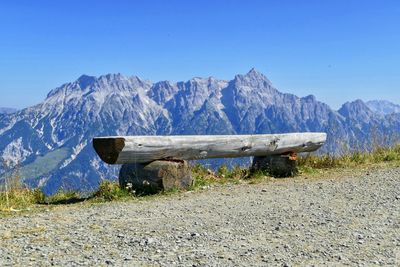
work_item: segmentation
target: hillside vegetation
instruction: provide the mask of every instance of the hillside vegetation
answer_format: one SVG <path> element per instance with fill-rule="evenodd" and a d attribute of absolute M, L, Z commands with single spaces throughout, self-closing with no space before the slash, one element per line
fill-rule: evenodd
<path fill-rule="evenodd" d="M 95 192 L 85 196 L 76 191 L 65 191 L 61 190 L 55 194 L 48 197 L 47 198 L 40 188 L 30 189 L 23 185 L 21 177 L 17 169 L 9 173 L 0 191 L 0 213 L 36 210 L 62 204 L 70 204 L 80 202 L 84 202 L 91 203 L 117 200 L 121 201 L 135 198 L 146 197 L 146 195 L 139 195 L 128 189 L 120 188 L 117 182 L 113 182 L 106 180 L 101 182 L 98 188 Z M 358 169 L 371 167 L 382 164 L 400 166 L 400 143 L 398 145 L 386 148 L 381 147 L 369 152 L 358 152 L 350 153 L 340 156 L 325 155 L 319 156 L 309 154 L 301 156 L 298 160 L 299 176 L 316 176 L 320 175 L 327 171 L 338 169 Z M 192 172 L 196 183 L 188 190 L 196 190 L 214 184 L 237 183 L 254 183 L 269 179 L 274 179 L 266 172 L 252 172 L 247 168 L 236 167 L 231 169 L 223 165 L 215 172 L 199 164 L 192 167 Z M 168 194 L 180 191 L 178 190 L 174 190 L 167 192 L 162 192 L 155 195 Z"/>

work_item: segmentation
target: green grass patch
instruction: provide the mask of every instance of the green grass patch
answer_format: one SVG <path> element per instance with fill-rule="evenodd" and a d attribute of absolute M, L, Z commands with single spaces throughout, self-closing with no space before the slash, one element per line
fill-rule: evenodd
<path fill-rule="evenodd" d="M 20 174 L 21 176 L 26 178 L 39 177 L 46 174 L 50 172 L 59 166 L 61 162 L 67 158 L 70 154 L 70 150 L 67 148 L 61 148 L 50 152 L 43 156 L 38 156 L 35 161 L 20 168 Z"/>

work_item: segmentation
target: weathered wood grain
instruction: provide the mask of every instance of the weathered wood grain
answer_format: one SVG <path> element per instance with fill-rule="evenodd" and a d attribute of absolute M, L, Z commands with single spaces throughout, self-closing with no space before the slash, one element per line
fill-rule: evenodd
<path fill-rule="evenodd" d="M 294 152 L 298 153 L 315 151 L 326 142 L 326 133 L 289 133 L 287 134 L 266 134 L 244 135 L 210 135 L 176 136 L 128 136 L 100 137 L 94 138 L 93 143 L 95 149 L 102 160 L 110 164 L 143 163 L 151 162 L 156 160 L 169 159 L 192 160 L 196 159 L 259 156 L 282 154 L 289 152 Z"/>

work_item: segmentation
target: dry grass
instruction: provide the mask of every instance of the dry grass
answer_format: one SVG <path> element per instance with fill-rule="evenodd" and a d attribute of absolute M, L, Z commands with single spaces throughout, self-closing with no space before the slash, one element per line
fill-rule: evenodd
<path fill-rule="evenodd" d="M 192 167 L 192 173 L 195 183 L 192 189 L 213 184 L 237 183 L 243 180 L 245 180 L 251 177 L 250 169 L 244 168 L 237 166 L 231 169 L 224 165 L 220 166 L 216 172 L 206 168 L 202 164 L 198 164 Z"/>
<path fill-rule="evenodd" d="M 33 206 L 31 205 L 44 203 L 45 198 L 43 193 L 38 189 L 31 190 L 33 189 L 21 188 L 23 189 L 14 189 L 4 192 L 0 192 L 0 211 L 16 211 L 25 210 Z"/>
<path fill-rule="evenodd" d="M 133 195 L 129 190 L 121 188 L 120 187 L 118 183 L 112 182 L 105 180 L 100 185 L 98 189 L 91 197 L 92 200 L 103 202 L 104 201 L 108 201 L 119 200 L 129 198 Z"/>
<path fill-rule="evenodd" d="M 21 178 L 19 174 L 19 167 L 17 164 L 12 171 L 8 171 L 4 178 L 4 180 L 0 187 L 0 211 L 17 211 L 21 210 L 28 209 L 32 204 L 43 203 L 45 197 L 43 193 L 38 189 L 29 189 L 22 183 Z M 4 170 L 10 170 L 9 164 L 3 162 Z"/>
<path fill-rule="evenodd" d="M 301 170 L 326 169 L 339 168 L 350 168 L 357 167 L 361 165 L 375 164 L 379 163 L 388 162 L 393 162 L 400 161 L 400 144 L 392 147 L 380 147 L 373 150 L 369 152 L 360 152 L 358 151 L 337 156 L 331 155 L 327 155 L 319 156 L 309 155 L 300 157 L 298 161 L 298 165 Z"/>
<path fill-rule="evenodd" d="M 0 213 L 5 212 L 27 210 L 34 207 L 46 205 L 70 204 L 85 201 L 90 202 L 99 202 L 132 199 L 138 197 L 126 189 L 121 189 L 117 183 L 108 181 L 103 181 L 100 185 L 97 191 L 88 197 L 82 197 L 78 192 L 59 192 L 53 196 L 47 197 L 42 193 L 40 189 L 29 189 L 24 186 L 17 171 L 9 172 L 0 190 Z M 400 164 L 400 144 L 395 146 L 386 148 L 378 148 L 369 152 L 356 152 L 345 154 L 340 156 L 324 155 L 320 156 L 308 155 L 300 157 L 298 161 L 298 165 L 301 173 L 318 173 L 319 170 L 330 170 L 339 168 L 356 169 L 388 162 Z M 190 190 L 194 190 L 206 186 L 213 184 L 238 183 L 245 181 L 251 183 L 256 183 L 269 178 L 268 174 L 263 172 L 252 172 L 247 168 L 235 167 L 231 169 L 223 165 L 215 172 L 199 164 L 192 167 L 192 171 L 195 183 Z M 167 195 L 172 192 L 166 192 Z M 176 190 L 171 193 L 177 192 Z"/>

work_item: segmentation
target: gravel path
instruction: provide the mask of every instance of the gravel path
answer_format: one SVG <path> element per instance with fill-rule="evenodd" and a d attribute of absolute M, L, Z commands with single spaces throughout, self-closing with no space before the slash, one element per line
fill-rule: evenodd
<path fill-rule="evenodd" d="M 388 168 L 355 174 L 340 174 L 341 178 L 329 177 L 318 179 L 299 178 L 268 181 L 257 184 L 246 184 L 217 186 L 200 191 L 150 199 L 92 205 L 82 204 L 58 207 L 48 211 L 5 218 L 0 218 L 0 266 L 31 265 L 37 266 L 58 265 L 77 266 L 81 265 L 100 266 L 110 265 L 139 266 L 307 266 L 315 265 L 340 266 L 400 266 L 400 168 Z"/>

